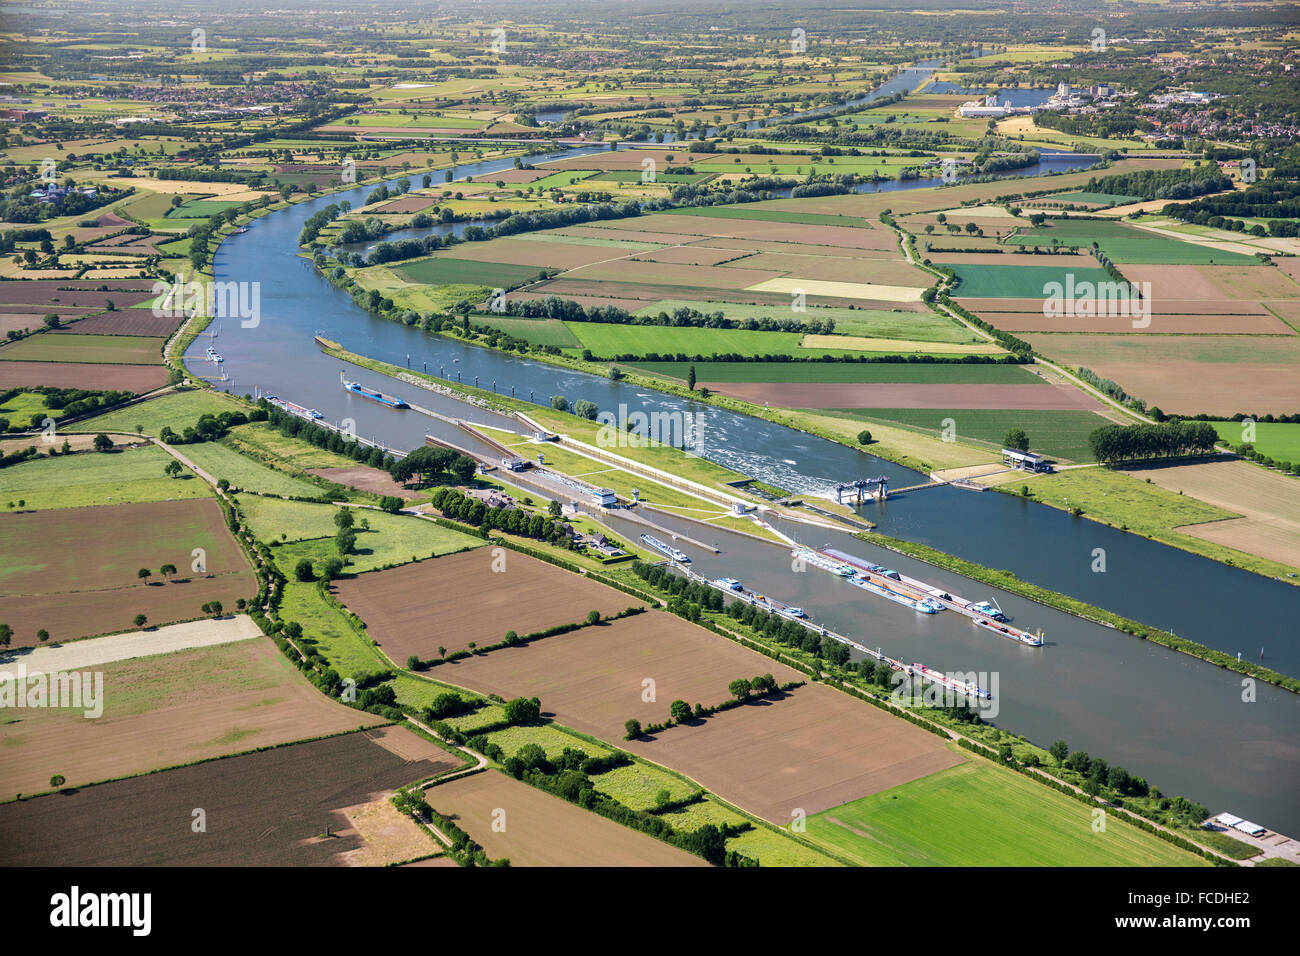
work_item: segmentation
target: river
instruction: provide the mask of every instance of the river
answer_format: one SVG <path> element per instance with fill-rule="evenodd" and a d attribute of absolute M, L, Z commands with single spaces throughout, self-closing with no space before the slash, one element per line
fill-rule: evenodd
<path fill-rule="evenodd" d="M 1163 789 L 1300 834 L 1300 723 L 1297 696 L 1261 684 L 1256 703 L 1242 703 L 1240 676 L 892 555 L 879 560 L 972 598 L 994 594 L 1022 626 L 1045 629 L 1050 646 L 1035 651 L 981 633 L 948 611 L 929 618 L 849 589 L 820 571 L 793 574 L 785 550 L 718 532 L 723 557 L 696 556 L 704 573 L 732 575 L 810 610 L 818 620 L 891 654 L 948 670 L 999 672 L 999 725 L 1045 745 L 1058 737 L 1151 779 Z M 297 237 L 305 218 L 340 198 L 359 206 L 372 185 L 309 201 L 265 216 L 223 243 L 213 261 L 217 280 L 261 282 L 261 323 L 250 329 L 228 318 L 212 325 L 230 378 L 217 386 L 243 395 L 259 388 L 321 411 L 331 421 L 354 418 L 358 433 L 398 448 L 416 447 L 443 426 L 419 413 L 393 411 L 342 391 L 339 372 L 357 370 L 318 351 L 310 336 L 320 333 L 359 353 L 449 377 L 547 404 L 552 394 L 591 399 L 601 407 L 702 414 L 707 458 L 801 494 L 820 495 L 835 481 L 885 474 L 895 488 L 925 480 L 915 472 L 847 447 L 767 422 L 618 382 L 448 340 L 366 314 L 297 255 Z M 1269 666 L 1300 674 L 1295 622 L 1300 619 L 1300 590 L 1010 496 L 939 488 L 909 494 L 864 510 L 887 533 L 916 540 L 990 566 L 1011 569 L 1023 578 L 1222 649 L 1256 656 L 1262 643 Z M 497 419 L 490 413 L 372 373 L 360 376 L 410 401 L 477 421 Z M 817 532 L 813 545 L 836 539 L 841 548 L 868 557 L 880 554 L 865 543 L 834 532 Z M 212 377 L 203 335 L 188 350 L 185 361 L 195 374 Z M 454 176 L 481 176 L 514 166 L 508 158 L 458 166 Z M 1108 572 L 1092 574 L 1092 551 L 1106 548 Z M 530 158 L 535 163 L 591 151 L 588 147 Z M 807 541 L 811 529 L 786 525 L 785 530 Z"/>

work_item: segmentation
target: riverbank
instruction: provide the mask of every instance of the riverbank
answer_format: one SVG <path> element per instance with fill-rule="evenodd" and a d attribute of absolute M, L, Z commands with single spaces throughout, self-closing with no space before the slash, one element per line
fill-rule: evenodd
<path fill-rule="evenodd" d="M 1064 594 L 1026 582 L 1009 571 L 991 569 L 919 543 L 907 541 L 876 532 L 854 535 L 860 539 L 965 577 L 1000 588 L 1044 605 L 1161 645 L 1222 668 L 1234 671 L 1296 693 L 1300 693 L 1300 680 L 1246 660 L 1239 661 L 1231 655 L 1102 609 Z"/>

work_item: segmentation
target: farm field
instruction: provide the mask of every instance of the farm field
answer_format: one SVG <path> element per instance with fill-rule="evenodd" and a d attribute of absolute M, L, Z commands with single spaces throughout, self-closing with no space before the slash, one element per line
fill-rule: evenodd
<path fill-rule="evenodd" d="M 791 807 L 820 808 L 951 764 L 957 760 L 929 735 L 821 685 L 808 685 L 770 700 L 759 701 L 640 740 L 623 742 L 623 748 L 690 777 L 725 800 L 777 824 L 787 822 Z M 443 665 L 439 676 L 460 685 L 508 697 L 527 694 L 541 698 L 544 711 L 566 725 L 604 739 L 620 739 L 624 721 L 633 717 L 645 724 L 665 719 L 671 699 L 715 705 L 730 697 L 726 684 L 738 677 L 771 672 L 779 683 L 801 678 L 797 672 L 663 612 L 653 611 L 641 616 Z M 648 676 L 655 680 L 657 702 L 643 701 L 641 681 Z M 843 727 L 843 733 L 827 739 L 824 727 Z"/>
<path fill-rule="evenodd" d="M 347 853 L 365 845 L 342 811 L 372 800 L 374 795 L 458 767 L 460 761 L 400 728 L 359 732 L 216 760 L 34 799 L 0 805 L 0 825 L 11 837 L 0 852 L 0 861 L 9 866 L 220 865 L 303 866 L 343 865 Z M 430 755 L 411 760 L 394 751 L 403 744 L 384 741 L 387 734 L 412 738 L 403 748 L 422 748 Z M 207 810 L 207 831 L 196 836 L 187 825 L 195 806 Z M 331 826 L 335 838 L 317 839 Z M 440 846 L 430 840 L 428 853 Z"/>
<path fill-rule="evenodd" d="M 981 761 L 970 761 L 809 817 L 807 837 L 866 866 L 1191 866 L 1205 864 L 1196 857 L 1111 816 L 1103 833 L 1093 832 L 1091 811 L 1086 805 L 1009 771 Z"/>
<path fill-rule="evenodd" d="M 508 858 L 512 866 L 708 866 L 704 860 L 552 796 L 497 771 L 490 770 L 449 781 L 427 790 L 425 800 L 440 814 L 451 817 L 494 859 Z M 493 827 L 494 813 L 505 810 L 505 832 L 499 832 Z"/>
<path fill-rule="evenodd" d="M 349 557 L 348 571 L 358 573 L 385 565 L 405 562 L 482 546 L 482 539 L 440 526 L 432 522 L 405 515 L 392 515 L 373 509 L 354 509 L 356 540 L 355 551 Z M 293 501 L 241 494 L 237 500 L 250 528 L 259 539 L 266 541 L 275 549 L 277 561 L 295 563 L 301 557 L 315 559 L 334 555 L 335 515 L 340 509 L 331 504 Z M 363 521 L 369 524 L 369 529 L 362 528 Z"/>
<path fill-rule="evenodd" d="M 533 345 L 554 346 L 563 349 L 574 349 L 581 348 L 581 342 L 565 323 L 557 319 L 534 319 L 491 316 L 474 319 L 474 323 L 504 332 L 508 335 L 525 340 Z"/>
<path fill-rule="evenodd" d="M 500 262 L 480 262 L 464 259 L 453 259 L 449 257 L 435 257 L 414 261 L 394 268 L 395 272 L 410 282 L 434 285 L 449 284 L 465 284 L 507 288 L 538 278 L 539 268 Z"/>
<path fill-rule="evenodd" d="M 218 415 L 224 412 L 247 411 L 247 406 L 224 393 L 213 390 L 193 388 L 175 390 L 128 407 L 115 410 L 78 423 L 76 431 L 118 431 L 135 434 L 139 425 L 146 435 L 157 436 L 164 426 L 169 426 L 178 434 L 183 434 L 185 428 L 194 426 L 200 416 L 207 414 Z"/>
<path fill-rule="evenodd" d="M 1253 444 L 1260 453 L 1279 461 L 1300 462 L 1300 424 L 1269 422 L 1256 422 L 1254 426 L 1256 436 Z M 1226 442 L 1236 445 L 1243 443 L 1243 426 L 1237 422 L 1215 422 L 1214 426 L 1220 437 Z"/>
<path fill-rule="evenodd" d="M 1103 269 L 1096 267 L 1080 268 L 1073 266 L 1056 266 L 1046 265 L 1035 267 L 984 265 L 976 267 L 957 264 L 952 267 L 959 280 L 954 294 L 964 300 L 970 298 L 1007 298 L 1042 299 L 1046 297 L 1046 285 L 1055 282 L 1065 286 L 1067 273 L 1073 275 L 1075 285 L 1085 282 L 1111 282 L 1110 277 Z"/>
<path fill-rule="evenodd" d="M 0 518 L 0 539 L 9 558 L 0 563 L 0 619 L 13 627 L 15 647 L 37 645 L 36 630 L 46 629 L 54 641 L 131 628 L 135 614 L 144 613 L 152 625 L 200 617 L 202 605 L 216 599 L 232 610 L 238 598 L 251 598 L 257 589 L 252 570 L 228 532 L 215 500 L 203 499 L 8 514 Z M 192 570 L 195 549 L 201 549 L 206 568 L 202 573 Z M 179 569 L 173 580 L 161 574 L 159 568 L 167 562 Z M 136 573 L 141 568 L 152 569 L 151 583 L 141 582 Z"/>
<path fill-rule="evenodd" d="M 26 509 L 37 510 L 210 497 L 212 492 L 206 483 L 184 470 L 179 478 L 165 477 L 164 466 L 175 459 L 161 449 L 146 445 L 119 449 L 103 453 L 91 452 L 67 456 L 30 459 L 0 470 L 0 501 L 24 500 Z"/>
<path fill-rule="evenodd" d="M 106 363 L 102 364 L 64 361 L 11 361 L 0 361 L 0 389 L 19 387 L 48 386 L 106 391 L 128 391 L 140 393 L 151 391 L 166 384 L 167 374 L 162 364 L 138 365 Z"/>
<path fill-rule="evenodd" d="M 521 635 L 583 620 L 592 608 L 608 616 L 640 603 L 632 596 L 572 574 L 527 555 L 510 552 L 504 554 L 504 572 L 492 569 L 501 560 L 487 548 L 365 575 L 338 582 L 334 587 L 339 600 L 367 624 L 367 631 L 391 660 L 401 663 L 413 654 L 424 660 L 437 658 L 439 645 L 451 652 L 465 649 L 470 641 L 483 645 L 498 643 L 509 629 Z M 438 678 L 458 684 L 458 668 L 446 666 L 438 671 Z"/>
<path fill-rule="evenodd" d="M 1087 438 L 1093 430 L 1113 422 L 1093 412 L 1081 410 L 1046 410 L 1011 408 L 1000 409 L 922 408 L 841 408 L 828 410 L 832 413 L 867 422 L 880 420 L 899 423 L 939 434 L 945 419 L 954 420 L 958 439 L 975 440 L 999 448 L 1008 430 L 1019 427 L 1027 433 L 1033 451 L 1078 462 L 1091 461 L 1092 457 Z"/>
<path fill-rule="evenodd" d="M 102 675 L 102 716 L 88 720 L 80 709 L 34 709 L 0 726 L 0 745 L 9 757 L 0 771 L 0 795 L 41 793 L 49 788 L 49 777 L 59 773 L 74 787 L 312 737 L 325 736 L 383 722 L 379 717 L 338 704 L 314 688 L 267 638 L 250 640 L 104 664 L 95 667 Z"/>
<path fill-rule="evenodd" d="M 1136 479 L 1147 480 L 1167 491 L 1205 503 L 1228 513 L 1219 519 L 1207 518 L 1199 522 L 1186 522 L 1176 527 L 1175 532 L 1262 556 L 1300 569 L 1300 490 L 1296 479 L 1242 460 L 1228 459 L 1165 466 L 1125 469 Z"/>
<path fill-rule="evenodd" d="M 199 468 L 218 480 L 228 480 L 232 489 L 255 492 L 260 494 L 311 497 L 321 494 L 322 489 L 310 483 L 270 468 L 218 442 L 203 442 L 182 446 L 182 453 Z"/>
<path fill-rule="evenodd" d="M 754 403 L 769 401 L 785 407 L 810 408 L 906 409 L 1091 410 L 1099 408 L 1095 401 L 1080 391 L 1066 386 L 1053 385 L 1045 388 L 1034 384 L 977 384 L 812 382 L 762 383 L 723 383 L 707 383 L 725 394 Z"/>
<path fill-rule="evenodd" d="M 889 383 L 955 385 L 1022 385 L 1042 382 L 1035 374 L 1018 365 L 981 363 L 863 362 L 846 363 L 834 362 L 631 362 L 619 364 L 648 373 L 686 381 L 691 366 L 696 367 L 697 381 L 711 387 L 725 383 L 755 382 L 776 383 Z"/>
<path fill-rule="evenodd" d="M 1169 413 L 1231 415 L 1239 412 L 1289 414 L 1300 408 L 1300 378 L 1293 373 L 1300 364 L 1300 337 L 1272 337 L 1265 349 L 1255 336 L 1141 335 L 1068 335 L 1043 333 L 1022 335 L 1037 350 L 1053 360 L 1073 366 L 1083 366 L 1119 384 L 1124 390 Z"/>
<path fill-rule="evenodd" d="M 64 333 L 47 332 L 29 337 L 0 349 L 0 360 L 28 362 L 58 362 L 78 361 L 107 364 L 143 365 L 160 362 L 160 343 L 158 338 L 121 335 L 81 335 L 70 332 Z"/>

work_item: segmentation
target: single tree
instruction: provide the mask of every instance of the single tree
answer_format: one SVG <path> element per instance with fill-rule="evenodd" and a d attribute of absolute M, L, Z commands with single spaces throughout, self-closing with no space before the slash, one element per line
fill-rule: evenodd
<path fill-rule="evenodd" d="M 586 623 L 589 625 L 596 625 L 601 619 L 601 614 L 599 610 L 593 610 L 589 611 L 586 618 Z"/>
<path fill-rule="evenodd" d="M 304 558 L 297 562 L 295 569 L 295 576 L 298 581 L 303 582 L 310 582 L 315 580 L 315 574 L 312 562 L 308 559 Z"/>
<path fill-rule="evenodd" d="M 670 716 L 673 721 L 680 724 L 690 720 L 692 716 L 692 710 L 689 704 L 682 700 L 678 699 L 673 701 L 670 705 Z"/>
<path fill-rule="evenodd" d="M 60 774 L 56 774 L 50 777 L 50 786 L 55 788 L 62 787 L 66 782 L 66 778 Z"/>
<path fill-rule="evenodd" d="M 630 740 L 637 739 L 642 736 L 642 727 L 639 721 L 635 719 L 630 719 L 625 722 L 625 739 Z"/>
<path fill-rule="evenodd" d="M 1067 743 L 1063 740 L 1056 740 L 1049 748 L 1049 752 L 1058 766 L 1062 766 L 1070 752 Z"/>
<path fill-rule="evenodd" d="M 746 700 L 752 691 L 752 685 L 750 681 L 742 678 L 731 681 L 727 688 L 731 694 L 738 700 Z"/>
<path fill-rule="evenodd" d="M 1006 434 L 1004 438 L 1004 448 L 1013 449 L 1023 451 L 1028 451 L 1030 447 L 1029 440 L 1025 431 L 1019 428 L 1012 428 Z"/>
<path fill-rule="evenodd" d="M 40 642 L 44 642 L 48 640 L 50 636 L 48 630 L 42 628 L 37 631 L 37 637 Z"/>
<path fill-rule="evenodd" d="M 138 613 L 134 619 L 134 626 L 141 629 L 147 622 L 147 617 L 142 613 Z"/>
<path fill-rule="evenodd" d="M 0 646 L 9 646 L 12 639 L 12 628 L 6 623 L 0 623 Z"/>
<path fill-rule="evenodd" d="M 696 369 L 693 363 L 689 366 L 687 378 L 688 389 L 694 390 L 697 380 Z"/>
<path fill-rule="evenodd" d="M 113 448 L 115 443 L 104 433 L 98 433 L 93 440 L 93 446 L 96 451 L 104 452 Z"/>
<path fill-rule="evenodd" d="M 869 445 L 873 440 L 871 432 L 868 430 L 863 430 L 858 433 L 857 438 L 860 445 Z"/>
<path fill-rule="evenodd" d="M 172 575 L 176 574 L 178 569 L 174 564 L 166 563 L 159 568 L 160 572 L 164 577 L 169 579 Z"/>
<path fill-rule="evenodd" d="M 150 577 L 152 572 L 147 568 L 140 568 L 137 573 L 138 578 L 146 582 L 147 584 L 147 579 Z"/>

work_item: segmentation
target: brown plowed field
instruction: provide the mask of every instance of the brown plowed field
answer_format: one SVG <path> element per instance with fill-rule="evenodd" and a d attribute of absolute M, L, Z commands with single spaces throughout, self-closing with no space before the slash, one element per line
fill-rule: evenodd
<path fill-rule="evenodd" d="M 81 710 L 28 709 L 21 718 L 0 725 L 0 746 L 8 757 L 0 766 L 0 796 L 46 791 L 53 774 L 63 774 L 73 787 L 307 738 L 328 735 L 382 722 L 382 718 L 341 705 L 322 694 L 293 668 L 267 637 L 101 665 L 85 671 L 102 673 L 103 715 L 87 719 Z M 10 662 L 3 667 L 11 672 L 17 662 Z"/>
<path fill-rule="evenodd" d="M 201 605 L 216 599 L 232 611 L 238 598 L 251 598 L 257 590 L 254 574 L 226 527 L 214 499 L 186 500 L 27 512 L 0 516 L 0 572 L 0 619 L 12 625 L 15 648 L 37 644 L 36 631 L 44 627 L 55 641 L 130 629 L 136 613 L 145 613 L 151 626 L 202 616 Z M 192 548 L 206 550 L 206 574 L 191 573 Z M 158 568 L 168 562 L 180 569 L 174 580 L 164 583 Z M 151 568 L 153 584 L 141 584 L 136 573 L 141 566 Z M 21 565 L 13 558 L 21 553 Z"/>
<path fill-rule="evenodd" d="M 920 777 L 961 761 L 940 739 L 827 687 L 811 684 L 779 697 L 726 711 L 697 725 L 674 727 L 652 738 L 619 745 L 689 776 L 724 799 L 776 823 L 786 823 L 797 806 L 811 813 Z M 639 616 L 444 665 L 439 674 L 456 684 L 506 697 L 539 696 L 544 711 L 563 724 L 608 740 L 620 740 L 625 720 L 635 717 L 644 724 L 665 719 L 672 699 L 713 705 L 728 698 L 727 685 L 732 679 L 770 672 L 780 682 L 803 678 L 798 672 L 664 612 L 652 611 Z M 655 702 L 643 701 L 644 680 L 654 680 Z"/>
<path fill-rule="evenodd" d="M 612 306 L 633 312 L 642 308 L 648 303 L 643 299 L 636 299 L 573 294 L 564 296 L 588 308 L 598 306 Z M 506 295 L 507 301 L 522 300 L 541 300 L 556 293 L 538 292 L 513 292 Z M 4 327 L 0 327 L 1 333 Z"/>
<path fill-rule="evenodd" d="M 735 259 L 737 265 L 748 266 L 753 261 L 746 250 L 719 248 L 712 248 L 696 244 L 664 248 L 657 251 L 643 251 L 630 253 L 639 260 L 661 263 L 672 263 L 699 266 L 712 266 Z"/>
<path fill-rule="evenodd" d="M 372 740 L 365 731 L 238 756 L 0 806 L 0 828 L 5 834 L 0 863 L 9 866 L 232 866 L 345 866 L 348 854 L 364 845 L 343 812 L 402 786 L 458 766 L 452 758 L 408 762 Z M 206 833 L 191 832 L 194 808 L 206 811 Z M 334 829 L 336 838 L 317 839 L 328 826 Z M 430 840 L 430 853 L 441 846 Z"/>
<path fill-rule="evenodd" d="M 397 496 L 407 500 L 413 500 L 423 497 L 420 493 L 407 488 L 392 479 L 387 472 L 367 466 L 357 466 L 345 468 L 327 468 L 307 469 L 308 473 L 322 477 L 329 481 L 377 494 Z"/>
<path fill-rule="evenodd" d="M 141 393 L 166 385 L 167 369 L 160 365 L 135 365 L 7 361 L 0 363 L 0 388 L 7 388 L 45 385 L 106 391 L 119 390 Z"/>
<path fill-rule="evenodd" d="M 745 240 L 721 238 L 708 238 L 697 241 L 696 247 L 703 247 L 777 253 L 787 255 L 844 257 L 846 253 L 843 247 L 764 240 Z M 898 260 L 897 248 L 891 250 L 857 249 L 852 254 L 855 259 L 888 260 Z"/>
<path fill-rule="evenodd" d="M 491 770 L 453 780 L 426 791 L 426 799 L 432 808 L 451 819 L 481 845 L 492 859 L 508 858 L 513 866 L 571 866 L 594 867 L 654 866 L 675 867 L 708 865 L 704 860 L 552 796 L 496 771 Z M 504 810 L 504 832 L 493 830 L 494 813 L 498 819 Z"/>
<path fill-rule="evenodd" d="M 164 338 L 170 336 L 183 321 L 183 316 L 155 316 L 151 310 L 138 309 L 107 312 L 77 321 L 68 331 L 85 334 L 148 336 Z"/>
<path fill-rule="evenodd" d="M 41 306 L 50 311 L 58 311 L 51 306 L 61 306 L 100 309 L 105 308 L 105 299 L 111 299 L 119 310 L 154 298 L 152 291 L 153 280 L 138 279 L 88 280 L 58 279 L 26 280 L 0 283 L 0 304 L 27 304 Z M 109 285 L 109 290 L 98 290 L 99 285 Z"/>
<path fill-rule="evenodd" d="M 592 608 L 607 616 L 641 603 L 631 596 L 516 552 L 504 552 L 505 571 L 493 572 L 494 549 L 484 548 L 338 581 L 335 587 L 338 598 L 367 624 L 369 634 L 393 661 L 403 663 L 412 653 L 422 659 L 437 659 L 439 645 L 451 652 L 466 648 L 469 642 L 485 645 L 498 643 L 509 629 L 522 635 L 585 619 Z"/>
<path fill-rule="evenodd" d="M 1037 384 L 972 384 L 964 385 L 873 383 L 721 383 L 707 383 L 711 390 L 755 403 L 769 402 L 783 407 L 804 408 L 901 408 L 1082 410 L 1099 411 L 1100 405 L 1078 389 Z"/>

